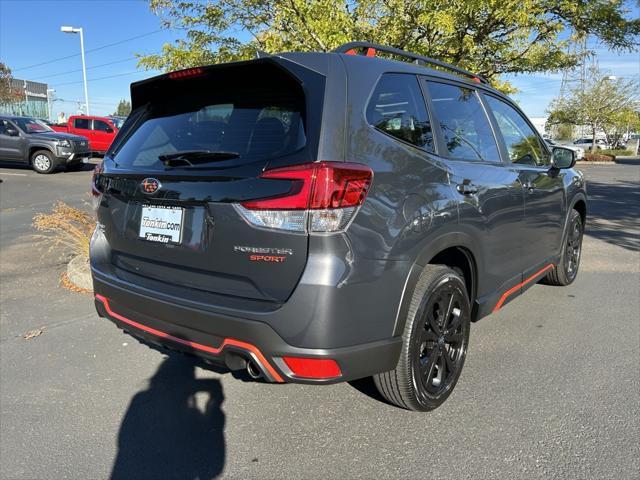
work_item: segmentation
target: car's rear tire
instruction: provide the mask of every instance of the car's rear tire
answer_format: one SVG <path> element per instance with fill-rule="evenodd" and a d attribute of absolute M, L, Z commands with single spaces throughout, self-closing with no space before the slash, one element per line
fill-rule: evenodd
<path fill-rule="evenodd" d="M 554 267 L 544 279 L 543 283 L 556 286 L 565 286 L 571 284 L 577 276 L 581 257 L 582 245 L 584 230 L 583 222 L 580 213 L 573 208 L 570 213 L 566 232 L 563 238 L 563 243 L 561 256 L 559 264 Z"/>
<path fill-rule="evenodd" d="M 423 271 L 418 281 L 412 297 L 403 335 L 403 345 L 398 363 L 394 370 L 375 375 L 374 382 L 381 395 L 389 402 L 406 409 L 418 411 L 430 411 L 441 405 L 451 394 L 460 376 L 466 356 L 470 330 L 470 304 L 464 281 L 457 272 L 445 266 L 437 265 L 429 265 Z"/>
<path fill-rule="evenodd" d="M 34 152 L 31 157 L 31 165 L 34 171 L 41 174 L 48 174 L 53 172 L 57 166 L 54 158 L 52 154 L 47 150 L 40 150 Z"/>

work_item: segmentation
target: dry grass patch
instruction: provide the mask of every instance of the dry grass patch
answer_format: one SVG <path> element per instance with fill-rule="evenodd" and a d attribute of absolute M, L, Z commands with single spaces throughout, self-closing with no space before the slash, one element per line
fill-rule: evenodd
<path fill-rule="evenodd" d="M 33 221 L 34 228 L 42 233 L 41 238 L 49 244 L 51 250 L 58 250 L 71 253 L 73 256 L 82 255 L 88 258 L 90 241 L 95 225 L 95 217 L 91 214 L 83 210 L 69 206 L 63 202 L 57 202 L 50 213 L 39 213 L 34 216 Z"/>

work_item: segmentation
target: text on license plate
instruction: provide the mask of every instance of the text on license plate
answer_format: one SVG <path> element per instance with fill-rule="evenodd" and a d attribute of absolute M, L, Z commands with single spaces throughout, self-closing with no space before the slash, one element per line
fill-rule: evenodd
<path fill-rule="evenodd" d="M 179 207 L 167 206 L 142 206 L 139 237 L 151 242 L 162 243 L 180 243 L 181 239 L 183 216 L 183 209 Z"/>

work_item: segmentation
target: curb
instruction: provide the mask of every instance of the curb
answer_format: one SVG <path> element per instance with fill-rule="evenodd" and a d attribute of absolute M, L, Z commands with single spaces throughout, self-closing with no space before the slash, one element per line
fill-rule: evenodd
<path fill-rule="evenodd" d="M 580 166 L 587 165 L 616 165 L 617 163 L 618 162 L 611 160 L 613 161 L 578 161 L 577 160 L 576 165 L 582 165 Z"/>
<path fill-rule="evenodd" d="M 83 255 L 78 255 L 69 262 L 67 266 L 67 278 L 74 286 L 80 289 L 91 291 L 93 290 L 93 286 L 89 261 L 87 257 Z"/>

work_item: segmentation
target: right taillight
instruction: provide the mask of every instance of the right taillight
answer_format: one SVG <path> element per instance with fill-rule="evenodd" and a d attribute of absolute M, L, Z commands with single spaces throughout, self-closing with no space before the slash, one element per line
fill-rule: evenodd
<path fill-rule="evenodd" d="M 103 163 L 101 162 L 94 168 L 91 181 L 92 207 L 93 205 L 94 210 L 97 210 L 102 196 L 102 192 L 98 186 L 98 182 L 101 174 L 103 170 Z"/>
<path fill-rule="evenodd" d="M 329 161 L 266 170 L 259 178 L 270 179 L 291 180 L 291 187 L 286 194 L 275 197 L 243 202 L 236 207 L 244 218 L 253 225 L 284 230 L 314 233 L 328 233 L 342 231 L 347 227 L 364 201 L 372 181 L 373 173 L 369 167 L 361 164 Z"/>

